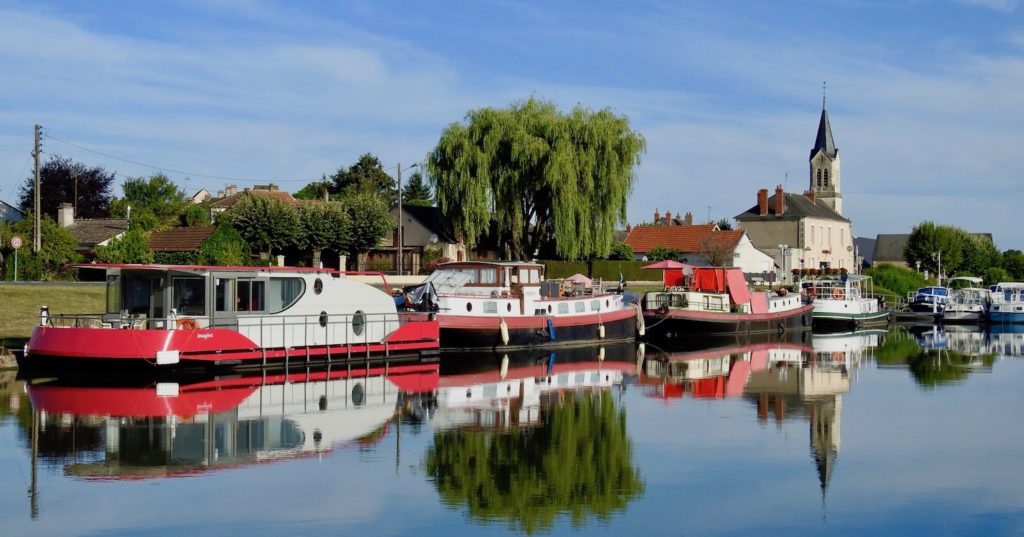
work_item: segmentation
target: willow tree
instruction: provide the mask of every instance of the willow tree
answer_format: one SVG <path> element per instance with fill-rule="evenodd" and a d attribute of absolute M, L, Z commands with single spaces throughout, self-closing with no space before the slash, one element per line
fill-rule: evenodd
<path fill-rule="evenodd" d="M 552 242 L 557 255 L 571 259 L 608 256 L 616 228 L 626 221 L 626 202 L 636 180 L 634 171 L 647 144 L 642 136 L 630 128 L 628 119 L 605 109 L 597 112 L 577 106 L 565 115 L 552 103 L 531 98 L 502 109 L 486 108 L 470 111 L 463 122 L 449 125 L 426 163 L 440 209 L 450 218 L 456 233 L 471 248 L 495 219 L 498 232 L 513 258 L 526 258 Z"/>

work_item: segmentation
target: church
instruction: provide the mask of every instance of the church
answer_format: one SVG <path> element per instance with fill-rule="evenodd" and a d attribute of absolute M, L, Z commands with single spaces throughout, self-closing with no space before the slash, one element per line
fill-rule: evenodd
<path fill-rule="evenodd" d="M 746 231 L 755 247 L 767 253 L 775 259 L 783 281 L 792 281 L 792 269 L 844 269 L 855 272 L 854 246 L 850 221 L 843 216 L 839 149 L 835 144 L 824 99 L 815 141 L 809 155 L 809 188 L 802 194 L 786 193 L 781 185 L 776 186 L 774 196 L 769 196 L 768 188 L 757 191 L 756 204 L 746 211 L 734 217 L 740 228 Z"/>

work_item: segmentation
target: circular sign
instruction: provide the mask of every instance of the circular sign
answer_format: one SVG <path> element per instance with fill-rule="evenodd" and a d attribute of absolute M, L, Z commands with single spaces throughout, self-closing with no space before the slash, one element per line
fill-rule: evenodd
<path fill-rule="evenodd" d="M 20 236 L 15 235 L 11 238 L 10 243 L 12 248 L 16 250 L 19 249 L 22 245 L 22 240 Z"/>

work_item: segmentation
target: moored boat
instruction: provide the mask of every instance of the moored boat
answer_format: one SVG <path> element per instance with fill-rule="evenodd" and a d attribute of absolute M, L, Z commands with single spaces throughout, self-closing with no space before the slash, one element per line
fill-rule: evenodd
<path fill-rule="evenodd" d="M 438 324 L 430 319 L 403 319 L 389 294 L 335 271 L 307 268 L 149 265 L 85 265 L 81 267 L 106 270 L 107 304 L 105 313 L 53 315 L 45 308 L 18 364 L 22 369 L 103 365 L 177 368 L 222 366 L 237 368 L 312 363 L 436 353 L 438 346 Z"/>
<path fill-rule="evenodd" d="M 813 318 L 814 327 L 827 330 L 850 330 L 859 328 L 885 326 L 889 319 L 889 313 L 882 308 L 878 299 L 873 296 L 872 279 L 867 275 L 849 275 L 841 279 L 806 280 L 801 283 L 801 293 L 806 301 L 814 305 Z"/>
<path fill-rule="evenodd" d="M 919 313 L 930 313 L 934 315 L 938 315 L 943 313 L 948 299 L 948 288 L 941 286 L 926 286 L 918 289 L 908 300 L 908 306 L 911 311 Z"/>
<path fill-rule="evenodd" d="M 1024 323 L 1024 282 L 1002 282 L 995 285 L 991 291 L 988 312 L 988 319 L 991 324 L 1009 324 Z"/>
<path fill-rule="evenodd" d="M 688 335 L 744 334 L 784 332 L 791 330 L 809 330 L 812 326 L 812 305 L 804 304 L 798 293 L 751 291 L 740 268 L 688 267 L 681 269 L 657 267 L 663 270 L 665 290 L 646 293 L 642 303 L 647 330 L 654 336 L 678 337 Z"/>
<path fill-rule="evenodd" d="M 409 289 L 407 302 L 411 309 L 435 312 L 440 328 L 441 347 L 446 350 L 492 348 L 497 349 L 580 344 L 590 342 L 634 340 L 637 334 L 640 317 L 636 306 L 628 301 L 625 293 L 605 291 L 581 275 L 562 280 L 545 280 L 544 265 L 530 262 L 467 261 L 440 264 L 424 283 Z"/>
<path fill-rule="evenodd" d="M 952 324 L 958 323 L 969 324 L 976 324 L 985 321 L 987 308 L 990 300 L 990 291 L 982 286 L 983 279 L 977 277 L 959 276 L 948 279 L 948 296 L 945 308 L 942 313 L 942 322 Z"/>

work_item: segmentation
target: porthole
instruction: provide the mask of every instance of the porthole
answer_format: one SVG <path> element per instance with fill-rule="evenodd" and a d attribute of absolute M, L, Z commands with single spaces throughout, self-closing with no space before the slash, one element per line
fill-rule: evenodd
<path fill-rule="evenodd" d="M 610 305 L 610 304 L 609 300 L 606 300 L 605 302 L 605 306 L 607 309 Z"/>
<path fill-rule="evenodd" d="M 314 293 L 317 295 L 321 294 L 323 289 L 323 283 L 321 279 L 320 278 L 316 278 L 314 282 Z"/>
<path fill-rule="evenodd" d="M 322 311 L 319 317 L 319 323 L 321 327 L 326 327 L 328 318 L 326 311 Z"/>
<path fill-rule="evenodd" d="M 364 312 L 361 310 L 357 310 L 352 317 L 352 325 L 353 333 L 357 336 L 362 335 L 366 321 Z"/>
<path fill-rule="evenodd" d="M 467 312 L 471 312 L 472 310 L 472 303 L 467 303 L 466 306 L 466 310 Z"/>
<path fill-rule="evenodd" d="M 356 383 L 353 387 L 351 393 L 351 400 L 354 406 L 362 406 L 365 400 L 365 393 L 364 388 L 362 383 Z"/>
<path fill-rule="evenodd" d="M 512 311 L 512 305 L 511 303 L 507 303 L 507 311 L 510 312 Z"/>

